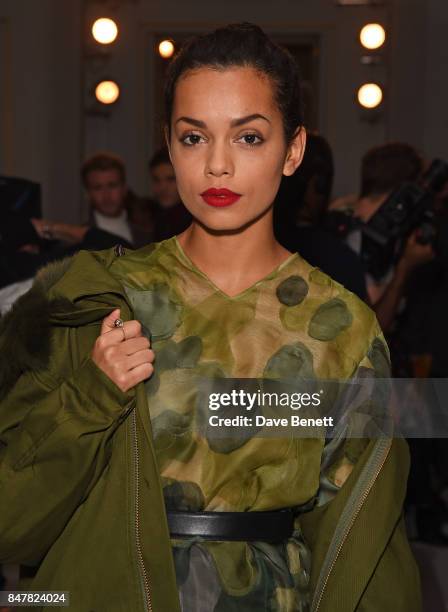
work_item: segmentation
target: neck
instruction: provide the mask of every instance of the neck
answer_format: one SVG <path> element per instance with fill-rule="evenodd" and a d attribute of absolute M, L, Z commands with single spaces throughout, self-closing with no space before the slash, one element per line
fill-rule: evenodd
<path fill-rule="evenodd" d="M 194 221 L 187 230 L 178 236 L 178 240 L 183 250 L 198 268 L 202 271 L 221 289 L 229 295 L 235 295 L 265 276 L 288 258 L 291 254 L 276 241 L 272 229 L 272 210 L 260 219 L 241 231 L 237 232 L 214 232 Z"/>
<path fill-rule="evenodd" d="M 390 195 L 388 193 L 372 196 L 367 196 L 359 198 L 355 207 L 355 212 L 357 217 L 366 222 L 373 216 Z"/>

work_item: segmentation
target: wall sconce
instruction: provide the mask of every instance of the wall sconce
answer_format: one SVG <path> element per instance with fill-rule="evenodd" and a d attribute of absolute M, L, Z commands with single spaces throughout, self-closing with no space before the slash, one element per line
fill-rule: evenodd
<path fill-rule="evenodd" d="M 357 99 L 360 106 L 365 109 L 374 109 L 379 107 L 382 102 L 384 97 L 382 88 L 378 84 L 374 83 L 366 83 L 361 86 L 358 90 L 357 95 Z"/>
<path fill-rule="evenodd" d="M 109 80 L 103 80 L 96 85 L 95 90 L 95 94 L 96 100 L 102 104 L 106 105 L 110 105 L 115 103 L 119 99 L 120 95 L 120 90 L 119 86 L 115 81 Z"/>
<path fill-rule="evenodd" d="M 115 41 L 118 35 L 118 29 L 117 25 L 115 21 L 109 18 L 98 18 L 94 23 L 91 30 L 93 37 L 98 43 L 106 45 L 111 43 Z"/>
<path fill-rule="evenodd" d="M 161 41 L 158 46 L 158 50 L 161 57 L 165 59 L 168 59 L 173 56 L 175 49 L 173 42 L 170 40 L 166 39 L 166 40 Z"/>
<path fill-rule="evenodd" d="M 386 40 L 386 32 L 384 28 L 381 24 L 375 23 L 369 23 L 362 28 L 360 32 L 360 41 L 363 47 L 368 50 L 376 50 L 382 47 Z"/>

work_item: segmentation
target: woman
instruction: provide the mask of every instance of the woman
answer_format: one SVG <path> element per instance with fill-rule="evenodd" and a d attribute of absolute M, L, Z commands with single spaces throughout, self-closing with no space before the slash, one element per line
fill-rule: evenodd
<path fill-rule="evenodd" d="M 407 448 L 392 439 L 332 439 L 279 436 L 274 440 L 257 435 L 217 436 L 198 426 L 197 383 L 200 379 L 252 378 L 362 379 L 388 375 L 388 352 L 373 313 L 355 296 L 274 241 L 271 209 L 282 174 L 291 175 L 300 163 L 305 145 L 300 102 L 300 83 L 293 60 L 255 26 L 240 23 L 191 41 L 171 65 L 166 87 L 167 139 L 181 197 L 194 219 L 190 227 L 178 237 L 124 255 L 120 249 L 80 255 L 46 271 L 3 323 L 2 347 L 13 345 L 17 354 L 4 359 L 2 371 L 1 437 L 2 445 L 1 483 L 8 502 L 1 507 L 0 561 L 39 565 L 31 589 L 70 590 L 70 610 L 183 612 L 282 611 L 419 610 L 418 577 L 404 532 L 401 511 L 408 466 Z"/>

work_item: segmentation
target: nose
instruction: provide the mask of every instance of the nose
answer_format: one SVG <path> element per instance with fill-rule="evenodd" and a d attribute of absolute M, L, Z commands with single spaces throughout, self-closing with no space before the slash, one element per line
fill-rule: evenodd
<path fill-rule="evenodd" d="M 234 171 L 233 162 L 229 146 L 224 142 L 216 142 L 209 145 L 206 158 L 205 171 L 206 176 L 212 176 L 219 177 L 225 175 L 232 175 Z"/>

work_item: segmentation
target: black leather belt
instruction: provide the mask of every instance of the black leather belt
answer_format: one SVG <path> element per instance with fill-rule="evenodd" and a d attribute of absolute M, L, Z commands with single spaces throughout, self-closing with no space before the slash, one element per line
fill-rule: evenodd
<path fill-rule="evenodd" d="M 229 512 L 206 512 L 168 511 L 167 515 L 169 528 L 171 537 L 176 538 L 200 537 L 211 540 L 238 541 L 255 541 L 274 542 L 286 539 L 292 535 L 294 528 L 294 517 L 301 512 L 296 508 L 287 508 L 273 511 Z"/>

